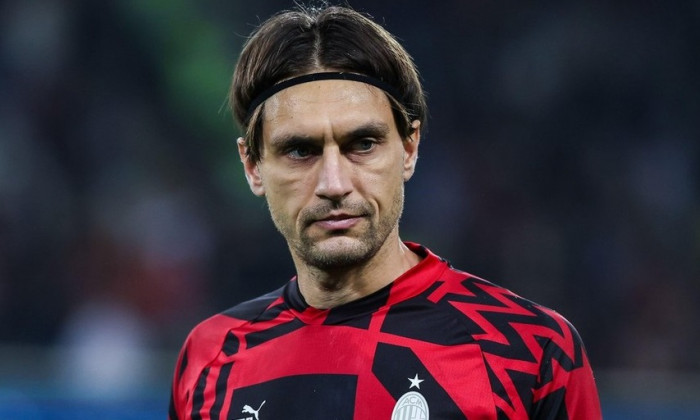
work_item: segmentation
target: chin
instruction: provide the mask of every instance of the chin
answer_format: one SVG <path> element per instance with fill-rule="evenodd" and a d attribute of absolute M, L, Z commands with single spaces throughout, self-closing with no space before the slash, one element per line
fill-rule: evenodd
<path fill-rule="evenodd" d="M 341 237 L 336 237 L 327 239 L 301 250 L 300 254 L 306 263 L 321 269 L 337 269 L 350 267 L 364 263 L 371 259 L 377 251 L 379 247 L 355 238 Z"/>

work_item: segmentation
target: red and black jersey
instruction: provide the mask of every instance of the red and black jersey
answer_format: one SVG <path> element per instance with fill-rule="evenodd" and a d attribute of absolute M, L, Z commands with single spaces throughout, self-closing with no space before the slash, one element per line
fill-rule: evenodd
<path fill-rule="evenodd" d="M 170 419 L 233 419 L 268 420 L 279 419 L 398 420 L 421 419 L 597 419 L 601 417 L 597 391 L 583 345 L 575 329 L 558 313 L 533 303 L 491 283 L 457 270 L 422 246 L 406 244 L 424 259 L 384 289 L 360 299 L 329 310 L 319 310 L 305 304 L 294 279 L 278 290 L 207 319 L 192 330 L 181 352 L 173 381 Z"/>

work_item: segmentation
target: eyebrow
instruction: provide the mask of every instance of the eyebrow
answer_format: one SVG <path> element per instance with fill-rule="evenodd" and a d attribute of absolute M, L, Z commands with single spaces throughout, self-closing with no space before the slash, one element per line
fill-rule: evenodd
<path fill-rule="evenodd" d="M 390 133 L 390 128 L 386 123 L 379 121 L 371 121 L 354 128 L 347 132 L 341 134 L 340 139 L 354 139 L 368 137 L 384 138 Z M 291 133 L 289 134 L 281 134 L 270 139 L 269 143 L 271 148 L 276 149 L 284 148 L 290 145 L 304 143 L 313 142 L 317 140 L 314 136 L 303 134 Z"/>
<path fill-rule="evenodd" d="M 284 134 L 277 136 L 270 139 L 269 144 L 270 151 L 272 151 L 275 153 L 286 153 L 288 149 L 303 145 L 313 144 L 314 140 L 312 136 L 296 134 Z"/>
<path fill-rule="evenodd" d="M 348 132 L 343 134 L 343 138 L 354 138 L 373 137 L 382 138 L 387 136 L 390 131 L 390 127 L 386 123 L 378 121 L 372 121 L 355 128 Z"/>

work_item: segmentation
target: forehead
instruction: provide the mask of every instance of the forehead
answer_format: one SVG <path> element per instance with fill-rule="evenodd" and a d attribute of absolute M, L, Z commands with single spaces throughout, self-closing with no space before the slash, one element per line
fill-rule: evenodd
<path fill-rule="evenodd" d="M 295 134 L 313 136 L 328 129 L 334 130 L 351 129 L 355 126 L 372 122 L 383 123 L 391 127 L 395 127 L 391 106 L 386 94 L 379 88 L 358 81 L 340 80 L 320 80 L 292 86 L 277 93 L 266 101 L 263 116 L 263 138 L 294 132 Z"/>

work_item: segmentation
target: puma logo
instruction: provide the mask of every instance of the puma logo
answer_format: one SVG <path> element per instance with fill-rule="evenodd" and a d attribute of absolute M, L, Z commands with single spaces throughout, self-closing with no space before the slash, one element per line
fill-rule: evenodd
<path fill-rule="evenodd" d="M 247 405 L 244 406 L 242 412 L 243 413 L 253 414 L 255 418 L 255 420 L 259 420 L 259 412 L 263 405 L 265 404 L 266 400 L 264 400 L 260 405 L 257 410 L 253 409 L 251 406 Z"/>

